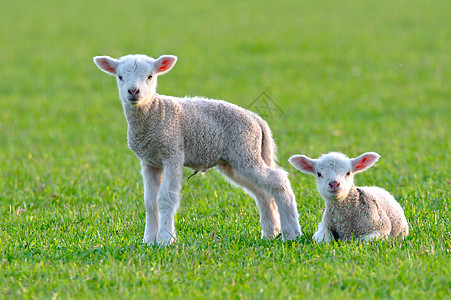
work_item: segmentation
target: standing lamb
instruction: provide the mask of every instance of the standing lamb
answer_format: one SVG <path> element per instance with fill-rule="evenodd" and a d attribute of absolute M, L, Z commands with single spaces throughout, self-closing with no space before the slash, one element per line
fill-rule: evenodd
<path fill-rule="evenodd" d="M 229 179 L 242 187 L 254 198 L 260 213 L 260 220 L 262 228 L 262 238 L 274 238 L 282 231 L 283 240 L 292 240 L 301 235 L 295 198 L 286 172 L 276 166 L 275 146 L 267 123 L 256 114 L 227 102 L 201 98 L 178 98 L 156 94 L 157 77 L 169 71 L 176 64 L 177 57 L 170 55 L 164 55 L 156 59 L 143 55 L 129 55 L 116 59 L 106 56 L 93 57 L 94 62 L 101 70 L 110 75 L 116 76 L 119 94 L 128 124 L 128 145 L 141 161 L 144 190 L 144 202 L 146 213 L 146 222 L 143 242 L 149 244 L 167 245 L 173 243 L 176 236 L 174 222 L 174 217 L 179 203 L 183 167 L 187 166 L 197 171 L 204 171 L 213 167 Z"/>
<path fill-rule="evenodd" d="M 326 202 L 326 208 L 321 222 L 313 237 L 318 243 L 325 242 L 329 243 L 332 238 L 346 241 L 352 238 L 366 240 L 382 238 L 387 236 L 398 237 L 403 237 L 407 236 L 409 229 L 403 210 L 397 201 L 386 191 L 378 187 L 355 187 L 353 183 L 354 174 L 368 169 L 379 159 L 380 155 L 374 152 L 368 152 L 361 155 L 356 158 L 350 159 L 342 153 L 332 152 L 315 159 L 302 155 L 294 155 L 288 160 L 294 167 L 306 174 L 313 174 L 316 178 L 318 190 Z"/>

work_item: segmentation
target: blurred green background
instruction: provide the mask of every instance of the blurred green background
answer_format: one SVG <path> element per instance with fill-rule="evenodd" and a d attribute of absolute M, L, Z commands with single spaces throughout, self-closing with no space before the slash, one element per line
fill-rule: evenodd
<path fill-rule="evenodd" d="M 234 1 L 18 1 L 2 2 L 0 22 L 0 291 L 6 297 L 49 297 L 76 298 L 84 296 L 130 298 L 151 297 L 302 298 L 398 298 L 415 297 L 442 298 L 450 295 L 450 205 L 449 201 L 451 66 L 451 7 L 448 1 Z M 141 246 L 144 218 L 139 162 L 126 144 L 126 124 L 113 78 L 99 71 L 92 62 L 93 55 L 119 56 L 140 53 L 155 57 L 169 53 L 180 58 L 172 71 L 159 78 L 158 93 L 176 96 L 202 96 L 225 100 L 256 111 L 267 119 L 279 149 L 280 165 L 288 171 L 297 197 L 301 225 L 305 234 L 296 244 L 260 240 L 259 216 L 253 201 L 242 191 L 231 187 L 212 170 L 183 185 L 183 197 L 177 218 L 178 245 L 163 249 Z M 295 171 L 286 161 L 292 154 L 303 153 L 313 157 L 334 150 L 354 156 L 366 151 L 375 151 L 382 155 L 376 167 L 356 177 L 359 185 L 378 185 L 390 191 L 404 208 L 412 232 L 404 243 L 379 242 L 368 245 L 348 244 L 318 245 L 311 241 L 324 206 L 312 179 Z M 281 111 L 272 115 L 266 104 Z"/>

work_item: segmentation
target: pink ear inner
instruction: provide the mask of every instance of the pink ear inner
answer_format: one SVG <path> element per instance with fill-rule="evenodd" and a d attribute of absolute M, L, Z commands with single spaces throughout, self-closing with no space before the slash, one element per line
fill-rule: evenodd
<path fill-rule="evenodd" d="M 167 69 L 169 67 L 167 66 L 170 61 L 171 60 L 167 59 L 163 61 L 162 64 L 158 69 L 158 71 L 163 71 Z"/>
<path fill-rule="evenodd" d="M 367 168 L 367 163 L 369 159 L 369 158 L 366 157 L 364 158 L 360 161 L 358 165 L 355 166 L 356 171 L 357 170 L 364 169 L 366 166 Z"/>
<path fill-rule="evenodd" d="M 115 71 L 114 68 L 112 68 L 107 60 L 103 60 L 102 63 L 103 64 L 105 69 L 110 72 L 114 72 Z"/>
<path fill-rule="evenodd" d="M 301 158 L 300 161 L 299 161 L 302 166 L 302 169 L 309 172 L 313 172 L 314 170 L 313 166 L 307 161 L 305 159 Z"/>

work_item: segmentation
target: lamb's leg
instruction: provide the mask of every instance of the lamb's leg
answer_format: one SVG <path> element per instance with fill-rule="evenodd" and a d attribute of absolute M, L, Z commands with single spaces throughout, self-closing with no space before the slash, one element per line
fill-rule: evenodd
<path fill-rule="evenodd" d="M 381 217 L 377 220 L 372 221 L 373 225 L 372 227 L 373 229 L 369 234 L 363 235 L 359 238 L 362 240 L 366 242 L 368 241 L 381 239 L 386 237 L 390 235 L 391 229 L 391 222 L 385 212 L 381 211 L 379 211 L 379 216 Z"/>
<path fill-rule="evenodd" d="M 278 208 L 278 211 L 280 216 L 281 228 L 283 236 L 283 240 L 293 240 L 302 234 L 299 223 L 298 218 L 299 217 L 296 204 L 295 197 L 285 171 L 267 166 L 254 166 L 254 168 L 243 168 L 239 169 L 235 168 L 233 169 L 238 172 L 259 187 L 266 190 L 270 194 L 272 195 Z"/>
<path fill-rule="evenodd" d="M 280 230 L 280 217 L 277 210 L 277 207 L 272 196 L 262 189 L 256 186 L 245 177 L 241 176 L 233 170 L 230 166 L 226 165 L 227 166 L 218 166 L 218 169 L 222 174 L 233 182 L 240 186 L 248 193 L 253 197 L 257 205 L 260 215 L 260 221 L 262 228 L 262 233 L 261 238 L 263 239 L 267 238 L 270 239 L 274 238 L 279 234 Z"/>
<path fill-rule="evenodd" d="M 361 236 L 360 239 L 361 240 L 365 242 L 367 242 L 372 240 L 376 240 L 380 238 L 381 236 L 381 232 L 378 230 L 376 230 L 369 234 Z"/>
<path fill-rule="evenodd" d="M 146 214 L 146 221 L 143 242 L 149 245 L 155 243 L 159 225 L 159 217 L 157 199 L 158 192 L 160 187 L 162 178 L 161 173 L 161 169 L 155 168 L 142 161 L 141 160 L 142 169 L 142 173 L 144 185 L 144 203 Z"/>
<path fill-rule="evenodd" d="M 330 243 L 332 239 L 330 230 L 326 223 L 324 219 L 324 215 L 323 214 L 323 219 L 321 223 L 318 225 L 318 229 L 312 238 L 318 243 L 324 243 L 322 242 Z"/>
<path fill-rule="evenodd" d="M 157 237 L 157 243 L 160 245 L 168 245 L 175 241 L 176 233 L 175 231 L 174 218 L 179 204 L 183 164 L 175 163 L 169 163 L 164 165 L 163 170 L 163 178 L 161 187 L 157 197 L 160 221 Z"/>

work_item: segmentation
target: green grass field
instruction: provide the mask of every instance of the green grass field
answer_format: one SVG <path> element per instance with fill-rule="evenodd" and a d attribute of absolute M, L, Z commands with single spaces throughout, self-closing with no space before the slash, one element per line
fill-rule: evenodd
<path fill-rule="evenodd" d="M 168 299 L 218 298 L 247 299 L 346 299 L 353 298 L 434 299 L 451 298 L 450 160 L 451 90 L 451 7 L 448 1 L 325 1 L 195 1 L 162 3 L 155 1 L 85 1 L 20 0 L 1 3 L 0 21 L 0 298 L 24 298 L 65 299 L 69 298 Z M 92 62 L 93 55 L 120 56 L 131 53 L 142 53 L 156 57 L 162 54 L 175 54 L 180 59 L 172 71 L 159 80 L 159 93 L 177 96 L 198 95 L 226 100 L 260 113 L 268 121 L 278 146 L 279 165 L 288 171 L 296 196 L 304 235 L 296 242 L 260 240 L 259 214 L 252 199 L 211 170 L 184 183 L 176 224 L 179 239 L 173 247 L 143 247 L 144 211 L 139 161 L 126 144 L 126 124 L 113 78 L 101 73 Z M 352 157 L 366 151 L 377 151 L 382 157 L 376 166 L 356 177 L 358 185 L 378 185 L 390 191 L 404 208 L 412 232 L 403 242 L 388 241 L 319 245 L 311 240 L 325 207 L 312 178 L 295 171 L 287 161 L 292 154 L 303 153 L 313 157 L 329 151 L 341 151 Z M 265 97 L 253 102 L 263 91 L 281 111 L 267 111 Z M 187 168 L 184 178 L 192 173 Z"/>

